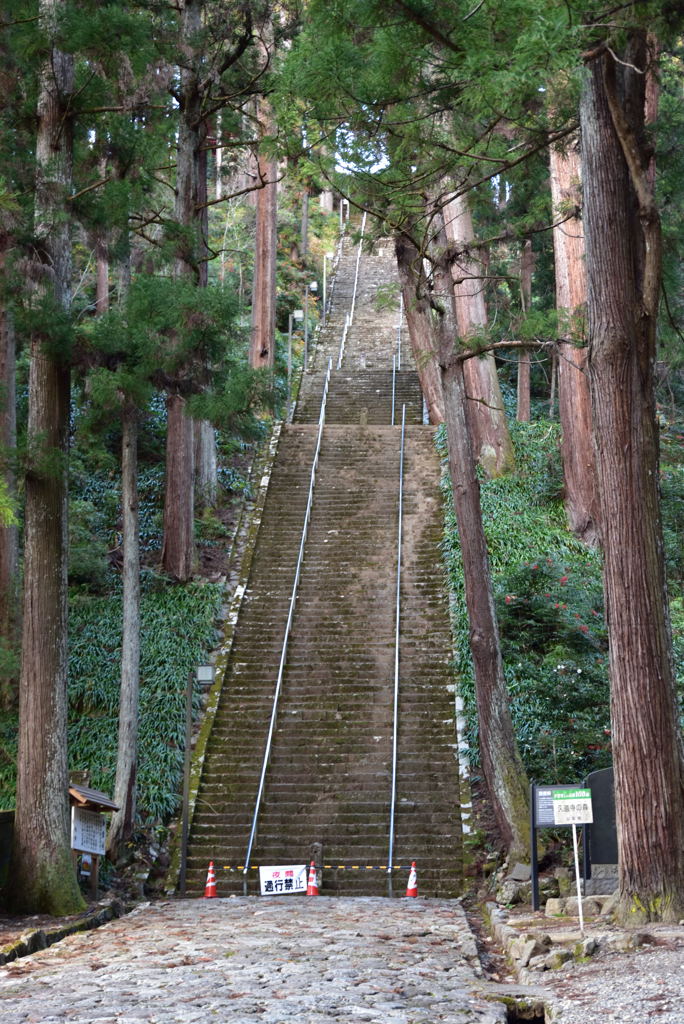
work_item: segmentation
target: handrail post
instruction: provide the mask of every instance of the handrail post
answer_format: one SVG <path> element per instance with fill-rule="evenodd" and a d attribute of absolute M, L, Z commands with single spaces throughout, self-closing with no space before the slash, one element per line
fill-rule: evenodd
<path fill-rule="evenodd" d="M 243 892 L 247 895 L 248 874 L 257 830 L 258 818 L 264 791 L 266 774 L 269 763 L 286 660 L 289 638 L 291 631 L 304 552 L 308 531 L 317 469 L 325 419 L 325 414 L 333 359 L 329 359 L 322 397 L 317 440 L 311 471 L 308 498 L 290 601 L 274 695 L 258 790 L 254 808 L 248 846 L 243 869 Z"/>
<path fill-rule="evenodd" d="M 399 699 L 400 639 L 400 605 L 403 511 L 403 491 L 405 436 L 405 420 L 406 408 L 405 403 L 402 407 L 401 441 L 400 448 L 398 517 L 396 595 L 394 687 L 392 750 L 392 770 L 390 808 L 389 846 L 387 870 L 388 876 L 388 891 L 391 896 L 394 849 L 395 815 L 397 790 L 398 734 Z"/>

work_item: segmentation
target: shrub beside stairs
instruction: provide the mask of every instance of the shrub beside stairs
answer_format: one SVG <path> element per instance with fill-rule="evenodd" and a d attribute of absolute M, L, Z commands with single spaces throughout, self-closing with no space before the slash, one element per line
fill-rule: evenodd
<path fill-rule="evenodd" d="M 350 330 L 343 368 L 333 373 L 311 518 L 252 865 L 309 863 L 313 843 L 323 844 L 322 894 L 386 895 L 387 886 L 394 686 L 400 426 L 389 426 L 393 375 L 386 355 L 395 331 L 397 312 L 373 309 L 374 296 L 392 276 L 392 259 L 382 252 L 362 257 L 357 327 Z M 203 895 L 208 861 L 215 861 L 218 896 L 242 893 L 244 866 L 306 505 L 322 387 L 322 366 L 339 341 L 355 268 L 355 252 L 350 247 L 340 260 L 331 314 L 301 388 L 296 418 L 281 434 L 251 568 L 208 744 L 190 834 L 186 882 L 187 895 Z M 410 366 L 394 377 L 394 386 L 407 406 L 402 571 L 397 793 L 393 889 L 403 896 L 411 860 L 417 860 L 420 896 L 450 897 L 461 892 L 462 854 L 449 621 L 439 549 L 441 530 L 440 470 L 431 428 L 422 425 L 422 402 L 415 372 Z M 248 891 L 257 892 L 258 871 L 248 871 Z"/>

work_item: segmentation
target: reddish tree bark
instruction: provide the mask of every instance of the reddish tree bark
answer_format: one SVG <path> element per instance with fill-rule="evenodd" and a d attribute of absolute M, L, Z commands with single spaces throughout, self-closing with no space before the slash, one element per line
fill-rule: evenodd
<path fill-rule="evenodd" d="M 422 258 L 416 245 L 408 235 L 401 233 L 395 236 L 395 249 L 404 309 L 407 321 L 410 343 L 429 417 L 430 423 L 438 424 L 444 421 L 444 401 L 440 369 L 434 344 L 430 305 L 423 283 Z"/>
<path fill-rule="evenodd" d="M 9 465 L 10 456 L 16 447 L 16 340 L 12 314 L 8 306 L 2 305 L 0 310 L 0 443 L 6 455 L 7 466 L 3 474 L 8 493 L 11 497 L 16 497 L 16 483 L 14 473 Z M 19 622 L 18 608 L 19 566 L 19 543 L 17 525 L 9 525 L 0 528 L 0 634 L 9 650 L 14 651 L 17 645 Z M 15 706 L 18 696 L 18 679 L 14 678 L 3 681 L 0 702 L 5 709 Z M 8 235 L 0 233 L 0 276 L 5 271 L 7 254 L 11 241 Z"/>
<path fill-rule="evenodd" d="M 119 858 L 124 843 L 129 840 L 134 830 L 136 820 L 139 701 L 140 625 L 140 576 L 138 495 L 137 486 L 137 409 L 126 402 L 122 410 L 122 467 L 123 603 L 121 670 L 116 776 L 114 799 L 120 809 L 113 813 L 107 838 L 107 855 L 115 863 Z"/>
<path fill-rule="evenodd" d="M 180 73 L 181 88 L 180 113 L 177 141 L 175 219 L 181 229 L 174 268 L 175 277 L 189 279 L 200 285 L 206 273 L 206 244 L 202 203 L 206 195 L 206 155 L 202 152 L 206 138 L 206 123 L 202 114 L 202 97 L 198 70 L 199 56 L 194 48 L 202 27 L 202 0 L 184 0 L 181 10 L 181 37 L 187 60 Z M 185 403 L 178 394 L 170 394 L 167 400 L 167 442 L 162 566 L 169 575 L 186 582 L 192 574 L 195 558 L 194 519 L 194 450 L 192 421 L 186 418 Z"/>
<path fill-rule="evenodd" d="M 581 108 L 584 209 L 588 281 L 589 359 L 594 439 L 601 500 L 604 565 L 604 586 L 609 634 L 612 730 L 619 857 L 619 916 L 631 922 L 647 919 L 679 920 L 684 913 L 684 754 L 675 689 L 658 486 L 658 433 L 654 395 L 655 336 L 661 273 L 660 225 L 649 176 L 650 151 L 644 130 L 645 76 L 648 58 L 645 32 L 632 29 L 616 56 L 605 48 L 589 61 Z"/>
<path fill-rule="evenodd" d="M 252 328 L 250 348 L 250 365 L 256 369 L 273 367 L 275 351 L 277 231 L 277 162 L 260 150 L 257 159 L 257 171 L 259 188 L 256 194 L 256 231 L 252 296 Z M 266 138 L 273 130 L 272 116 L 268 102 L 261 97 L 258 107 L 258 117 L 262 138 Z"/>
<path fill-rule="evenodd" d="M 514 469 L 514 455 L 493 354 L 489 353 L 466 361 L 464 372 L 468 402 L 467 413 L 474 454 L 489 477 L 499 476 Z M 474 233 L 471 214 L 466 197 L 456 197 L 444 205 L 443 212 L 447 239 L 453 248 L 460 248 L 460 255 L 452 265 L 452 271 L 458 335 L 465 341 L 487 327 L 487 317 L 482 266 L 473 250 Z"/>
<path fill-rule="evenodd" d="M 528 783 L 519 753 L 510 713 L 508 692 L 504 676 L 485 534 L 480 503 L 480 492 L 466 411 L 466 397 L 463 361 L 458 358 L 456 316 L 451 272 L 445 255 L 447 238 L 442 230 L 433 260 L 436 321 L 448 440 L 449 468 L 463 565 L 465 596 L 469 622 L 479 728 L 479 743 L 482 767 L 499 831 L 511 858 L 529 859 L 528 814 Z"/>
<path fill-rule="evenodd" d="M 517 421 L 522 422 L 530 422 L 531 416 L 531 358 L 529 350 L 522 350 L 519 355 L 518 362 L 517 395 Z M 527 313 L 531 309 L 532 279 L 534 260 L 531 241 L 527 239 L 523 244 L 521 254 L 520 273 L 521 300 L 523 313 Z"/>
<path fill-rule="evenodd" d="M 169 574 L 181 581 L 190 579 L 195 567 L 194 526 L 194 441 L 193 421 L 186 413 L 186 403 L 184 398 L 176 393 L 167 396 L 166 499 L 164 511 L 164 537 L 162 553 L 162 563 Z M 193 495 L 193 501 L 184 500 L 174 504 L 168 497 L 177 494 L 188 494 Z"/>
<path fill-rule="evenodd" d="M 67 460 L 70 405 L 70 372 L 66 355 L 55 350 L 54 340 L 42 333 L 32 335 L 27 433 L 29 462 L 25 478 L 24 583 L 16 805 L 9 899 L 15 911 L 61 915 L 82 910 L 83 902 L 72 865 L 69 826 L 67 751 Z M 35 300 L 57 319 L 68 316 L 71 296 L 71 255 L 70 222 L 67 207 L 72 178 L 72 119 L 70 101 L 74 86 L 73 58 L 52 46 L 41 70 L 37 111 L 34 249 L 37 255 Z M 49 36 L 54 37 L 55 25 L 62 6 L 60 0 L 41 0 L 38 13 Z"/>
<path fill-rule="evenodd" d="M 267 152 L 267 139 L 274 134 L 274 119 L 270 103 L 264 95 L 257 98 L 257 118 L 260 140 L 256 161 L 257 180 L 258 190 L 256 194 L 256 231 L 252 296 L 251 340 L 249 358 L 250 366 L 255 369 L 270 368 L 274 365 L 275 350 L 276 298 L 276 283 L 278 178 L 277 160 Z M 259 46 L 264 67 L 268 66 L 273 46 L 273 27 L 268 21 L 261 29 Z M 302 241 L 305 242 L 304 221 L 302 227 Z"/>
<path fill-rule="evenodd" d="M 564 153 L 552 148 L 550 155 L 550 177 L 554 219 L 568 218 L 553 228 L 555 266 L 556 304 L 560 316 L 561 334 L 558 349 L 558 379 L 559 415 L 561 426 L 561 451 L 564 479 L 566 513 L 570 529 L 590 545 L 598 542 L 600 517 L 595 462 L 591 432 L 591 404 L 587 364 L 586 331 L 586 276 L 583 227 L 579 215 L 580 197 L 580 159 L 576 141 L 571 142 Z"/>

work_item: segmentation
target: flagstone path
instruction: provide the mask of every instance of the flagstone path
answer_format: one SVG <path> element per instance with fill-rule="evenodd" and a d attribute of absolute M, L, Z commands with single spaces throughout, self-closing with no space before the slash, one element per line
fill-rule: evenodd
<path fill-rule="evenodd" d="M 225 899 L 173 901 L 146 905 L 94 932 L 72 935 L 53 947 L 0 968 L 0 1018 L 4 1024 L 202 1024 L 212 1021 L 252 1024 L 328 1024 L 332 1022 L 368 1022 L 372 1024 L 504 1024 L 508 1014 L 495 987 L 483 980 L 475 944 L 459 902 L 446 900 L 305 897 L 253 898 L 234 897 Z"/>

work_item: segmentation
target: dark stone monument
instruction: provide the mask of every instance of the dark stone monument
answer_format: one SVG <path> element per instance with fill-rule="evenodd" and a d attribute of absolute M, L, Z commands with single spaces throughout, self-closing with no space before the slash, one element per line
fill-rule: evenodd
<path fill-rule="evenodd" d="M 586 785 L 591 791 L 593 815 L 593 824 L 585 826 L 585 876 L 588 881 L 585 885 L 586 895 L 612 893 L 617 885 L 617 865 L 618 861 L 617 832 L 615 814 L 614 779 L 613 767 L 592 772 L 586 779 Z"/>

